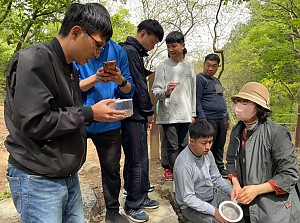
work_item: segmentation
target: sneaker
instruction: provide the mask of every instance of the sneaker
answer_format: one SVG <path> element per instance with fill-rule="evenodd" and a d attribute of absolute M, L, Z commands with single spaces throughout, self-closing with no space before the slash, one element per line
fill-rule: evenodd
<path fill-rule="evenodd" d="M 154 185 L 152 184 L 150 184 L 148 191 L 148 192 L 152 192 L 154 189 Z"/>
<path fill-rule="evenodd" d="M 173 177 L 171 169 L 164 169 L 164 171 L 163 175 L 166 181 L 172 181 L 173 179 Z"/>
<path fill-rule="evenodd" d="M 107 223 L 129 223 L 128 219 L 124 216 L 122 215 L 117 211 L 108 211 L 106 212 L 105 221 Z"/>
<path fill-rule="evenodd" d="M 154 209 L 159 207 L 159 203 L 155 200 L 149 199 L 151 198 L 146 198 L 143 202 L 141 206 L 142 208 L 147 209 Z"/>
<path fill-rule="evenodd" d="M 149 216 L 146 214 L 144 210 L 140 209 L 136 210 L 124 207 L 124 210 L 126 215 L 131 221 L 138 222 L 145 222 L 149 220 Z"/>

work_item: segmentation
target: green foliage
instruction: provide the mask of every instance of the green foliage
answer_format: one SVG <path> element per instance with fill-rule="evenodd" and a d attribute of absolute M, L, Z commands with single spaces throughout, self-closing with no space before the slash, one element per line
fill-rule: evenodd
<path fill-rule="evenodd" d="M 11 194 L 9 189 L 7 189 L 0 192 L 0 201 L 7 198 L 11 197 Z"/>
<path fill-rule="evenodd" d="M 224 0 L 224 4 L 226 5 L 230 2 L 236 4 L 241 4 L 245 2 L 249 2 L 251 0 Z"/>
<path fill-rule="evenodd" d="M 16 44 L 15 52 L 29 45 L 39 42 L 44 41 L 48 41 L 50 35 L 53 36 L 52 32 L 54 27 L 58 30 L 60 20 L 62 19 L 61 16 L 66 10 L 67 6 L 73 1 L 69 0 L 61 0 L 57 1 L 51 0 L 39 0 L 41 1 L 31 0 L 22 1 L 14 0 L 10 12 L 6 18 L 1 25 L 1 28 L 7 32 L 7 40 L 8 44 Z"/>
<path fill-rule="evenodd" d="M 0 13 L 0 88 L 3 84 L 5 71 L 9 60 L 15 52 L 30 45 L 41 42 L 45 42 L 50 40 L 58 34 L 60 26 L 64 13 L 67 9 L 67 6 L 74 2 L 79 2 L 72 0 L 27 0 L 23 1 L 17 0 L 0 0 L 0 5 L 3 10 Z M 118 42 L 123 41 L 127 35 L 132 35 L 135 28 L 129 21 L 129 12 L 125 9 L 121 8 L 116 14 L 112 16 L 112 22 L 114 29 L 114 34 L 113 39 Z"/>
<path fill-rule="evenodd" d="M 117 13 L 112 16 L 111 19 L 114 33 L 112 39 L 117 42 L 124 42 L 127 36 L 131 36 L 135 34 L 136 30 L 135 26 L 129 21 L 129 13 L 127 9 L 121 8 L 120 8 Z"/>
<path fill-rule="evenodd" d="M 300 44 L 295 27 L 299 25 L 299 21 L 290 16 L 291 8 L 287 11 L 283 10 L 282 5 L 286 6 L 288 1 L 280 0 L 282 1 L 266 1 L 262 3 L 259 1 L 251 1 L 249 8 L 252 13 L 252 17 L 248 23 L 237 28 L 233 34 L 230 44 L 227 44 L 225 54 L 227 63 L 223 77 L 223 82 L 228 90 L 226 94 L 227 97 L 234 94 L 239 90 L 241 86 L 250 81 L 256 81 L 262 83 L 269 89 L 271 96 L 271 108 L 273 111 L 273 120 L 281 122 L 296 123 L 296 115 L 286 116 L 281 114 L 296 114 L 298 105 L 300 100 L 300 78 L 299 74 L 300 70 L 300 55 L 297 50 Z M 294 126 L 289 126 L 292 130 Z M 299 15 L 300 17 L 300 12 L 296 10 Z M 293 36 L 298 38 L 292 38 Z"/>
<path fill-rule="evenodd" d="M 0 35 L 0 76 L 3 77 L 9 60 L 15 52 L 21 49 L 33 44 L 50 40 L 53 36 L 57 34 L 60 25 L 60 21 L 62 18 L 62 13 L 66 11 L 67 6 L 73 1 L 71 0 L 38 0 L 40 1 L 32 0 L 21 1 L 17 0 L 0 0 L 0 7 L 7 10 L 0 11 Z"/>
<path fill-rule="evenodd" d="M 4 73 L 6 69 L 7 64 L 10 58 L 14 51 L 14 47 L 12 45 L 8 45 L 6 41 L 0 38 L 0 74 L 4 74 Z M 3 31 L 0 31 L 0 36 L 1 36 L 5 35 Z M 0 75 L 0 82 L 2 77 L 4 78 L 4 75 Z"/>

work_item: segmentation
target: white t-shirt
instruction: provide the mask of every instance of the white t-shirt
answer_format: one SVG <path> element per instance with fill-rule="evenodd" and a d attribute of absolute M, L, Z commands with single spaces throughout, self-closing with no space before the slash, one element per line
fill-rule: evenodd
<path fill-rule="evenodd" d="M 186 61 L 182 62 L 175 62 L 169 58 L 160 63 L 155 73 L 155 77 L 152 89 L 154 95 L 158 100 L 158 107 L 156 120 L 156 124 L 188 123 L 192 121 L 192 117 L 196 117 L 196 77 L 193 66 L 190 62 Z M 171 82 L 177 82 L 178 84 L 169 97 L 166 97 L 165 93 L 167 86 Z"/>

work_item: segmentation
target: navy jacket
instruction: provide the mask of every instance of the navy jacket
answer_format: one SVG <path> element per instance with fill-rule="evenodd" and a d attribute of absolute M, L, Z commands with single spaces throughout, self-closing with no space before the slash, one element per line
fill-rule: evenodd
<path fill-rule="evenodd" d="M 197 118 L 204 119 L 214 119 L 212 120 L 219 119 L 228 118 L 226 102 L 223 95 L 223 88 L 220 82 L 217 78 L 213 77 L 212 78 L 202 73 L 201 73 L 196 76 L 196 110 Z"/>
<path fill-rule="evenodd" d="M 131 37 L 127 37 L 126 41 L 120 44 L 126 52 L 128 57 L 130 73 L 132 77 L 134 85 L 136 86 L 135 93 L 133 97 L 133 103 L 134 115 L 127 119 L 138 121 L 143 121 L 147 122 L 147 116 L 150 116 L 154 114 L 153 106 L 151 102 L 150 96 L 148 90 L 147 80 L 146 77 L 152 73 L 144 68 L 143 57 L 148 56 L 147 52 L 139 42 L 135 38 Z"/>

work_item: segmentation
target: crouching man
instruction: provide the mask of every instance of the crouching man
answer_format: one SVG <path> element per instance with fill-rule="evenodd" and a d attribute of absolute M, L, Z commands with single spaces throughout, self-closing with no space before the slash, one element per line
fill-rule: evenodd
<path fill-rule="evenodd" d="M 173 171 L 174 177 L 176 200 L 180 207 L 183 216 L 190 221 L 195 223 L 199 222 L 203 223 L 210 222 L 226 222 L 221 216 L 218 209 L 219 204 L 223 201 L 230 200 L 230 194 L 232 191 L 232 186 L 224 180 L 218 170 L 212 153 L 210 150 L 213 142 L 214 128 L 210 123 L 204 120 L 197 120 L 196 123 L 192 123 L 189 128 L 190 137 L 188 146 L 180 153 L 175 162 Z"/>

